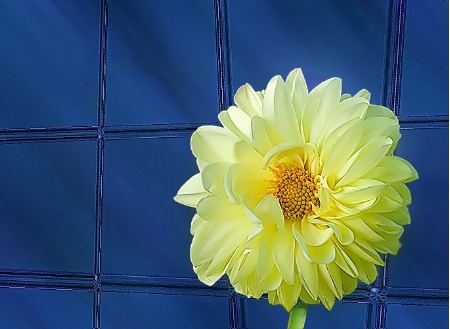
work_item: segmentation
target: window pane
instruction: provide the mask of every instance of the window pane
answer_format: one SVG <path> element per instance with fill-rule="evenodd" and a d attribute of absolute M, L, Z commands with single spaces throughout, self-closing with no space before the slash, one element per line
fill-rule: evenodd
<path fill-rule="evenodd" d="M 108 141 L 105 148 L 105 184 L 104 203 L 105 209 L 103 249 L 103 270 L 108 273 L 140 274 L 145 275 L 195 276 L 190 262 L 189 251 L 192 238 L 190 234 L 190 222 L 195 210 L 178 204 L 172 199 L 183 183 L 198 171 L 189 146 L 189 138 L 178 139 L 156 139 L 121 141 Z"/>
<path fill-rule="evenodd" d="M 331 0 L 309 1 L 267 1 L 254 0 L 250 1 L 230 1 L 231 36 L 233 55 L 234 88 L 248 82 L 257 90 L 265 89 L 270 77 L 280 74 L 285 79 L 289 71 L 301 66 L 310 90 L 319 83 L 334 76 L 343 78 L 343 92 L 354 94 L 364 88 L 371 91 L 373 103 L 379 103 L 384 45 L 385 1 L 363 1 L 354 0 L 342 2 Z"/>
<path fill-rule="evenodd" d="M 397 286 L 406 286 L 430 288 L 448 288 L 448 261 L 449 257 L 448 250 L 448 233 L 449 229 L 448 218 L 448 183 L 449 179 L 448 172 L 449 165 L 448 160 L 449 156 L 448 149 L 448 130 L 403 130 L 398 150 L 398 155 L 410 161 L 419 173 L 419 179 L 409 185 L 412 196 L 412 203 L 409 207 L 411 218 L 411 224 L 405 227 L 405 232 L 401 239 L 403 245 L 396 256 L 390 258 L 391 262 L 390 273 L 390 285 Z"/>
<path fill-rule="evenodd" d="M 1 215 L 0 228 L 0 263 L 2 268 L 19 269 L 77 271 L 91 272 L 93 260 L 95 208 L 95 182 L 96 172 L 95 168 L 96 146 L 94 142 L 77 143 L 15 144 L 0 144 L 0 211 Z"/>
<path fill-rule="evenodd" d="M 363 317 L 365 308 L 365 304 L 349 303 L 337 302 L 330 312 L 322 305 L 311 305 L 308 307 L 305 328 L 340 328 L 344 329 L 351 328 L 363 328 Z M 247 303 L 248 307 L 247 313 L 248 317 L 248 328 L 286 329 L 289 315 L 281 305 L 274 306 L 269 304 L 268 300 L 264 300 L 248 299 Z"/>
<path fill-rule="evenodd" d="M 0 45 L 1 51 L 0 70 L 1 74 L 0 87 L 0 98 L 2 102 L 2 111 L 0 111 L 0 128 L 17 128 L 80 125 L 92 125 L 97 123 L 98 47 L 99 6 L 98 2 L 86 0 L 74 1 L 44 1 L 7 0 L 0 3 Z"/>
<path fill-rule="evenodd" d="M 420 329 L 426 328 L 429 329 L 433 329 L 448 328 L 449 321 L 448 320 L 448 308 L 440 307 L 427 307 L 395 305 L 391 305 L 388 307 L 387 318 L 387 328 L 397 328 Z"/>
<path fill-rule="evenodd" d="M 82 292 L 47 290 L 36 290 L 22 289 L 0 288 L 0 300 L 2 300 L 0 311 L 0 328 L 16 328 L 20 329 L 37 328 L 56 329 L 65 328 L 69 329 L 92 328 L 92 317 L 93 293 Z"/>
<path fill-rule="evenodd" d="M 109 18 L 108 61 L 108 98 L 106 119 L 108 124 L 141 124 L 171 122 L 202 122 L 217 121 L 218 110 L 214 21 L 214 7 L 212 1 L 124 1 L 110 0 L 109 4 L 110 12 Z"/>
<path fill-rule="evenodd" d="M 229 328 L 228 317 L 228 298 L 180 296 L 159 295 L 124 294 L 114 293 L 104 293 L 102 296 L 102 307 L 101 318 L 102 328 L 109 329 L 136 328 L 136 329 L 159 328 L 175 329 L 182 328 Z"/>
<path fill-rule="evenodd" d="M 449 20 L 449 8 L 448 1 L 417 1 L 408 1 L 407 12 L 404 58 L 402 88 L 401 115 L 422 114 L 448 114 L 449 68 L 449 36 L 448 32 Z"/>

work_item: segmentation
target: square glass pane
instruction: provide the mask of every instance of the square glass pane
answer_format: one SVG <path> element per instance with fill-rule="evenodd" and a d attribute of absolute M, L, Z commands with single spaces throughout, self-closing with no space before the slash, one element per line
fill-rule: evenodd
<path fill-rule="evenodd" d="M 108 67 L 108 96 L 106 120 L 108 124 L 141 124 L 175 122 L 204 122 L 217 121 L 218 110 L 215 41 L 214 8 L 212 1 L 126 1 L 110 0 L 109 4 Z"/>
<path fill-rule="evenodd" d="M 89 292 L 71 291 L 41 290 L 23 289 L 1 288 L 0 293 L 1 306 L 0 309 L 0 328 L 13 328 L 22 329 L 37 328 L 56 329 L 65 328 L 69 329 L 92 328 L 92 316 L 93 294 Z"/>
<path fill-rule="evenodd" d="M 448 187 L 449 176 L 448 129 L 437 129 L 433 130 L 403 130 L 397 154 L 409 161 L 418 171 L 419 177 L 417 181 L 408 184 L 412 195 L 412 203 L 409 207 L 411 218 L 411 224 L 406 226 L 404 234 L 401 238 L 402 246 L 397 255 L 390 258 L 390 279 L 389 284 L 395 286 L 433 288 L 448 288 L 449 230 L 448 215 L 449 200 Z"/>
<path fill-rule="evenodd" d="M 202 329 L 217 328 L 224 329 L 229 328 L 228 317 L 228 298 L 181 296 L 159 295 L 126 294 L 112 293 L 102 293 L 102 305 L 101 318 L 102 328 L 109 329 L 136 328 L 136 329 L 159 328 L 175 329 L 184 328 L 195 328 Z"/>
<path fill-rule="evenodd" d="M 324 80 L 337 76 L 343 79 L 343 92 L 353 94 L 364 88 L 372 92 L 372 102 L 379 103 L 384 44 L 385 1 L 363 1 L 354 0 L 342 2 L 331 0 L 307 1 L 272 1 L 250 0 L 248 1 L 230 1 L 231 38 L 233 54 L 234 85 L 236 89 L 248 81 L 257 90 L 265 89 L 270 77 L 280 75 L 285 79 L 290 71 L 297 67 L 302 68 L 309 90 Z"/>
<path fill-rule="evenodd" d="M 0 98 L 2 102 L 2 111 L 0 111 L 0 128 L 15 128 L 84 125 L 96 124 L 97 112 L 99 28 L 99 2 L 89 0 L 69 1 L 46 1 L 6 0 L 0 3 L 0 46 L 2 50 L 0 56 Z"/>
<path fill-rule="evenodd" d="M 105 148 L 104 215 L 103 236 L 103 269 L 106 273 L 150 275 L 164 275 L 190 277 L 195 276 L 190 261 L 189 251 L 192 238 L 190 234 L 190 222 L 196 210 L 176 203 L 173 198 L 183 183 L 198 171 L 190 150 L 188 137 L 176 139 L 157 139 L 114 141 L 107 141 Z"/>
<path fill-rule="evenodd" d="M 442 307 L 411 306 L 398 305 L 389 305 L 387 315 L 387 329 L 393 328 L 424 329 L 422 328 L 433 329 L 449 328 L 449 321 L 448 308 Z"/>
<path fill-rule="evenodd" d="M 51 270 L 91 272 L 93 261 L 95 209 L 96 147 L 95 142 L 73 142 L 69 143 L 21 144 L 0 144 L 0 211 L 1 215 L 0 228 L 0 268 L 15 269 Z"/>
<path fill-rule="evenodd" d="M 365 304 L 349 303 L 345 303 L 337 301 L 330 312 L 322 305 L 309 305 L 307 313 L 305 327 L 308 328 L 340 328 L 344 329 L 351 328 L 363 328 Z M 249 328 L 286 329 L 289 315 L 283 307 L 279 305 L 275 306 L 269 304 L 268 300 L 257 300 L 251 298 L 247 300 L 247 316 Z"/>
<path fill-rule="evenodd" d="M 448 114 L 449 68 L 449 6 L 448 1 L 435 1 L 415 0 L 408 2 L 407 7 L 403 72 L 401 110 L 401 115 L 422 114 Z"/>

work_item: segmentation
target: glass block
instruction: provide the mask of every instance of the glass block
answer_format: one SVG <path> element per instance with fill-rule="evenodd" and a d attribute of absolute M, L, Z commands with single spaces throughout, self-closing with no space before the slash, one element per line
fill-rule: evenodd
<path fill-rule="evenodd" d="M 413 306 L 397 305 L 389 305 L 387 315 L 387 328 L 390 329 L 400 328 L 417 329 L 427 328 L 428 329 L 435 329 L 448 328 L 449 322 L 449 317 L 448 308 L 442 307 Z"/>
<path fill-rule="evenodd" d="M 0 144 L 0 211 L 1 215 L 0 228 L 0 268 L 15 269 L 50 270 L 92 272 L 94 240 L 96 168 L 96 142 L 69 142 L 67 143 L 20 144 Z"/>
<path fill-rule="evenodd" d="M 449 174 L 448 129 L 436 129 L 434 130 L 403 130 L 398 150 L 398 155 L 408 160 L 418 171 L 419 177 L 417 181 L 408 184 L 412 195 L 412 203 L 409 207 L 411 218 L 411 224 L 405 227 L 405 232 L 401 238 L 402 246 L 397 255 L 390 258 L 390 277 L 389 284 L 393 286 L 433 288 L 448 288 L 448 275 L 449 259 L 448 246 L 449 242 L 448 203 L 449 198 L 448 189 Z"/>
<path fill-rule="evenodd" d="M 38 1 L 14 0 L 5 0 L 0 4 L 0 46 L 2 50 L 0 64 L 1 77 L 0 82 L 0 98 L 2 102 L 2 110 L 0 114 L 0 128 L 15 128 L 84 125 L 94 125 L 97 121 L 97 107 L 99 47 L 99 2 L 87 0 L 57 2 L 49 0 Z"/>
<path fill-rule="evenodd" d="M 190 234 L 190 222 L 196 210 L 176 203 L 173 199 L 181 185 L 198 171 L 194 158 L 190 150 L 188 137 L 178 139 L 156 139 L 117 141 L 107 141 L 105 147 L 104 217 L 103 234 L 103 269 L 106 273 L 148 275 L 163 275 L 189 277 L 195 277 L 190 260 L 189 251 L 192 238 Z"/>
<path fill-rule="evenodd" d="M 104 293 L 102 296 L 102 303 L 101 318 L 102 328 L 109 329 L 136 328 L 136 329 L 157 328 L 177 329 L 180 328 L 196 328 L 200 329 L 215 328 L 229 328 L 228 317 L 228 298 L 182 296 L 160 295 L 127 294 L 111 293 Z"/>
<path fill-rule="evenodd" d="M 285 79 L 290 71 L 298 66 L 302 69 L 310 91 L 321 82 L 332 77 L 340 77 L 343 81 L 343 92 L 353 94 L 364 88 L 372 92 L 372 103 L 379 103 L 380 96 L 384 43 L 385 1 L 363 1 L 354 0 L 342 2 L 330 0 L 310 1 L 270 1 L 250 0 L 248 1 L 230 1 L 231 38 L 233 54 L 234 87 L 237 88 L 247 82 L 257 90 L 265 89 L 270 78 L 279 74 Z"/>
<path fill-rule="evenodd" d="M 217 121 L 218 109 L 215 40 L 214 7 L 212 1 L 134 1 L 130 2 L 111 0 L 109 4 L 108 69 L 108 106 L 106 116 L 107 124 L 141 124 L 175 122 L 208 122 Z"/>
<path fill-rule="evenodd" d="M 402 88 L 401 115 L 425 114 L 448 114 L 449 68 L 449 6 L 448 1 L 422 1 L 416 0 L 407 2 L 407 11 Z"/>
<path fill-rule="evenodd" d="M 307 328 L 340 328 L 344 329 L 351 328 L 363 328 L 365 304 L 351 303 L 336 302 L 331 311 L 329 311 L 322 305 L 310 305 L 308 308 L 305 326 Z M 283 307 L 279 305 L 275 306 L 271 305 L 267 300 L 249 298 L 247 301 L 247 312 L 248 328 L 255 328 L 280 329 L 285 329 L 287 326 L 289 315 Z"/>
<path fill-rule="evenodd" d="M 69 329 L 92 328 L 92 316 L 93 294 L 89 292 L 71 291 L 41 290 L 2 288 L 0 290 L 0 328 L 13 328 L 22 329 L 37 328 L 56 329 L 65 328 Z"/>

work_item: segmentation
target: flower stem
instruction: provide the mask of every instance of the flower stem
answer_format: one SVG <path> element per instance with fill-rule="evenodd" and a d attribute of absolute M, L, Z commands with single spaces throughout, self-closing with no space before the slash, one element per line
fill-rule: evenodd
<path fill-rule="evenodd" d="M 308 305 L 304 303 L 300 300 L 299 299 L 297 303 L 294 307 L 290 312 L 288 323 L 288 328 L 286 329 L 304 329 L 305 322 Z"/>

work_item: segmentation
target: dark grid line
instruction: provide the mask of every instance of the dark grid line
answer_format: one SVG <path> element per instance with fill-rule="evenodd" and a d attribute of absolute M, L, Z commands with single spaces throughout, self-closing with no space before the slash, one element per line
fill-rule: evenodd
<path fill-rule="evenodd" d="M 102 273 L 101 292 L 178 295 L 183 296 L 199 296 L 222 297 L 228 298 L 232 295 L 237 296 L 230 288 L 228 280 L 224 279 L 219 280 L 214 286 L 207 286 L 195 278 L 147 276 L 107 274 Z M 9 288 L 43 289 L 54 290 L 87 291 L 94 292 L 94 275 L 89 273 L 32 271 L 26 270 L 1 270 L 0 275 L 0 287 Z M 397 287 L 386 287 L 382 289 L 364 286 L 358 286 L 354 293 L 344 296 L 343 303 L 364 303 L 373 304 L 382 300 L 388 304 L 395 304 L 421 306 L 431 306 L 448 307 L 448 289 L 413 288 Z M 236 301 L 232 307 L 237 307 L 235 312 L 245 313 L 245 308 Z M 263 295 L 262 299 L 267 299 L 267 295 Z"/>
<path fill-rule="evenodd" d="M 388 0 L 386 8 L 385 47 L 381 100 L 382 105 L 392 110 L 396 116 L 399 116 L 400 112 L 401 87 L 404 43 L 406 23 L 406 12 L 407 0 Z M 389 255 L 382 255 L 386 266 L 378 268 L 378 275 L 372 286 L 376 297 L 374 304 L 369 304 L 366 309 L 365 328 L 370 329 L 385 329 L 387 320 L 387 299 L 380 296 L 380 292 L 386 293 L 389 282 Z"/>
<path fill-rule="evenodd" d="M 226 110 L 232 103 L 232 97 L 233 93 L 232 86 L 231 61 L 231 57 L 229 23 L 229 9 L 227 0 L 214 0 L 215 25 L 216 39 L 217 68 L 218 88 L 219 111 Z M 229 317 L 230 329 L 247 329 L 246 313 L 245 309 L 246 305 L 244 297 L 237 295 L 234 291 L 233 287 L 230 284 L 229 303 Z"/>
<path fill-rule="evenodd" d="M 202 123 L 180 123 L 137 125 L 120 125 L 104 126 L 102 130 L 99 126 L 77 127 L 32 128 L 28 129 L 0 129 L 0 143 L 58 142 L 65 141 L 97 141 L 101 135 L 104 140 L 119 140 L 142 139 L 150 138 L 154 139 L 163 138 L 179 138 L 190 137 L 193 132 L 199 127 L 203 125 L 218 125 L 218 122 L 204 122 Z M 412 115 L 410 116 L 399 116 L 400 130 L 434 129 L 449 129 L 449 115 Z"/>
<path fill-rule="evenodd" d="M 101 319 L 100 315 L 101 307 L 101 272 L 102 250 L 102 234 L 103 212 L 103 192 L 104 170 L 104 149 L 105 145 L 103 128 L 105 124 L 106 100 L 106 88 L 107 44 L 108 12 L 108 0 L 100 0 L 100 29 L 99 42 L 100 46 L 99 53 L 99 72 L 98 101 L 98 123 L 97 131 L 98 135 L 96 167 L 97 171 L 96 176 L 96 204 L 95 233 L 93 275 L 94 298 L 93 303 L 93 329 L 100 329 L 100 323 Z"/>

